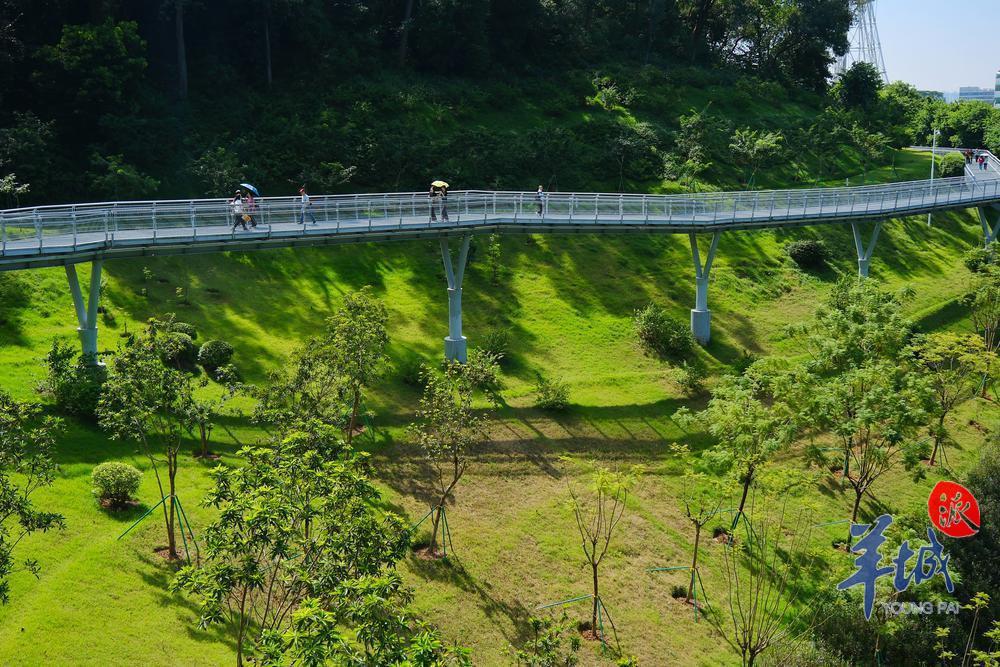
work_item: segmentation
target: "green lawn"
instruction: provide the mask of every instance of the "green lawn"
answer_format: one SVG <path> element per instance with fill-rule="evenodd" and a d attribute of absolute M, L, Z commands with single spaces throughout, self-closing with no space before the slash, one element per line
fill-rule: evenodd
<path fill-rule="evenodd" d="M 668 449 L 672 442 L 704 443 L 703 435 L 683 432 L 670 416 L 687 402 L 669 366 L 638 351 L 629 321 L 634 310 L 654 300 L 686 319 L 694 297 L 693 270 L 685 236 L 504 236 L 502 273 L 494 285 L 484 264 L 484 240 L 480 239 L 464 285 L 465 327 L 471 346 L 491 327 L 509 327 L 514 340 L 506 367 L 501 418 L 461 485 L 450 515 L 458 559 L 434 564 L 411 558 L 402 565 L 419 613 L 440 627 L 445 637 L 473 648 L 475 664 L 502 664 L 506 646 L 526 639 L 526 620 L 538 605 L 587 593 L 588 578 L 571 515 L 564 506 L 568 483 L 583 483 L 561 455 L 643 463 L 648 469 L 629 506 L 621 533 L 603 567 L 605 596 L 625 649 L 646 664 L 732 664 L 734 658 L 722 639 L 669 594 L 682 575 L 648 574 L 646 568 L 687 562 L 691 536 L 678 504 L 684 467 Z M 223 664 L 233 656 L 230 642 L 221 633 L 199 631 L 192 605 L 165 590 L 171 569 L 151 551 L 163 540 L 161 525 L 151 518 L 122 540 L 115 539 L 141 511 L 112 517 L 99 509 L 89 490 L 89 470 L 102 460 L 123 459 L 147 468 L 132 446 L 112 442 L 90 426 L 70 422 L 59 449 L 60 478 L 37 496 L 40 505 L 66 513 L 66 531 L 30 537 L 17 555 L 38 558 L 43 568 L 39 579 L 22 572 L 13 577 L 10 604 L 0 609 L 0 664 Z M 394 366 L 414 355 L 432 361 L 441 355 L 447 324 L 445 281 L 436 243 L 374 245 L 108 262 L 100 347 L 112 350 L 121 334 L 153 315 L 171 312 L 199 327 L 199 340 L 222 337 L 236 346 L 235 362 L 249 380 L 260 380 L 317 329 L 346 292 L 370 283 L 389 306 Z M 837 276 L 857 274 L 853 243 L 848 227 L 831 226 L 780 232 L 726 233 L 721 240 L 709 295 L 713 316 L 713 341 L 700 355 L 715 373 L 745 354 L 801 355 L 801 344 L 784 333 L 786 325 L 807 319 Z M 955 300 L 969 279 L 960 254 L 982 241 L 977 221 L 969 212 L 938 215 L 929 229 L 924 217 L 888 222 L 875 252 L 871 276 L 894 289 L 911 286 L 916 294 L 906 307 L 924 328 L 967 328 L 966 313 Z M 0 386 L 21 398 L 30 398 L 43 374 L 41 359 L 54 337 L 73 337 L 73 311 L 61 268 L 0 275 Z M 427 487 L 421 464 L 403 436 L 418 396 L 393 370 L 368 404 L 376 413 L 375 463 L 388 503 L 416 521 L 427 511 Z M 970 421 L 991 426 L 998 416 L 993 403 L 975 401 L 951 421 L 960 447 L 949 453 L 953 470 L 962 471 L 970 464 L 983 437 Z M 785 496 L 809 500 L 828 521 L 846 517 L 851 503 L 831 478 L 819 474 Z M 783 254 L 789 239 L 823 238 L 835 254 L 830 269 L 819 275 L 802 274 Z M 917 485 L 901 474 L 876 486 L 881 505 L 897 512 L 919 508 L 939 471 Z M 179 492 L 197 530 L 211 515 L 197 503 L 208 488 L 207 465 L 186 457 L 179 475 Z M 539 373 L 569 383 L 572 408 L 559 416 L 533 409 L 533 387 Z M 256 436 L 243 419 L 221 417 L 214 448 L 235 464 L 236 443 Z M 918 178 L 927 171 L 927 156 L 903 152 L 870 179 Z M 719 544 L 705 548 L 705 582 L 713 599 L 721 595 Z M 804 466 L 794 450 L 775 465 L 777 482 Z M 147 474 L 140 496 L 147 508 L 156 501 L 155 481 Z M 848 558 L 829 549 L 829 571 L 847 570 Z M 596 646 L 583 648 L 583 664 L 603 663 Z M 190 303 L 178 303 L 176 288 L 185 288 Z M 836 533 L 816 537 L 827 545 Z M 583 605 L 569 611 L 584 619 Z"/>

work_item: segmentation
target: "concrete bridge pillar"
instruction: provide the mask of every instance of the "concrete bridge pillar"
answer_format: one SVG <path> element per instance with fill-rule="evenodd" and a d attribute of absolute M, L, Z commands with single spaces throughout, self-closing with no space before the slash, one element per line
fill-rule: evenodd
<path fill-rule="evenodd" d="M 471 235 L 465 235 L 462 239 L 457 268 L 453 263 L 447 237 L 440 240 L 442 254 L 448 285 L 449 323 L 449 335 L 444 339 L 446 359 L 464 364 L 467 360 L 467 339 L 462 333 L 462 287 L 471 239 Z"/>
<path fill-rule="evenodd" d="M 879 236 L 882 222 L 880 221 L 875 223 L 871 238 L 866 248 L 857 223 L 852 222 L 851 226 L 857 252 L 859 272 L 859 278 L 865 278 L 869 277 L 870 260 Z"/>
<path fill-rule="evenodd" d="M 100 364 L 98 357 L 98 339 L 97 318 L 99 302 L 102 267 L 102 262 L 98 260 L 91 263 L 91 275 L 89 289 L 89 298 L 85 304 L 76 271 L 76 265 L 70 264 L 64 265 L 79 325 L 77 329 L 81 344 L 82 355 L 86 362 L 92 365 Z"/>
<path fill-rule="evenodd" d="M 695 271 L 696 292 L 695 308 L 691 310 L 691 332 L 695 339 L 702 345 L 706 345 L 710 339 L 710 333 L 711 313 L 708 307 L 708 286 L 712 264 L 716 253 L 720 232 L 713 233 L 708 254 L 704 266 L 701 261 L 695 232 L 690 232 L 689 237 Z"/>

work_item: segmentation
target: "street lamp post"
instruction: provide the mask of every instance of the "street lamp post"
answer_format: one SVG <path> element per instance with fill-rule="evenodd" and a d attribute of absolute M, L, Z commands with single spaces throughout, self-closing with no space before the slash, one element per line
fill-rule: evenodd
<path fill-rule="evenodd" d="M 940 131 L 936 129 L 933 130 L 932 145 L 932 158 L 930 179 L 931 189 L 933 193 L 933 182 L 935 173 L 936 151 L 937 138 L 940 133 Z M 927 225 L 931 226 L 932 213 L 928 211 Z"/>

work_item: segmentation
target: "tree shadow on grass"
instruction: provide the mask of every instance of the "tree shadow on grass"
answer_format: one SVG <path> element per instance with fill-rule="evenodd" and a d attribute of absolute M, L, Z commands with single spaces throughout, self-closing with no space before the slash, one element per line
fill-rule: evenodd
<path fill-rule="evenodd" d="M 509 602 L 495 597 L 488 582 L 482 583 L 470 574 L 459 559 L 454 556 L 439 560 L 427 560 L 411 554 L 408 559 L 408 564 L 412 571 L 425 580 L 432 580 L 448 584 L 478 597 L 478 606 L 500 631 L 509 644 L 520 645 L 531 637 L 530 617 L 532 612 L 519 601 Z M 507 622 L 496 622 L 505 618 Z"/>

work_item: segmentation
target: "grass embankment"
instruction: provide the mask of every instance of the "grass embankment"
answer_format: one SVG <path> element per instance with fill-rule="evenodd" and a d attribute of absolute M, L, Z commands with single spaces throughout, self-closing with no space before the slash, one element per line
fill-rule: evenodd
<path fill-rule="evenodd" d="M 471 344 L 491 327 L 509 327 L 513 334 L 500 423 L 461 485 L 449 516 L 459 558 L 450 564 L 408 560 L 403 566 L 419 611 L 448 637 L 473 648 L 476 664 L 501 664 L 507 644 L 526 639 L 526 620 L 537 605 L 586 593 L 588 580 L 573 520 L 564 507 L 567 483 L 584 483 L 558 458 L 563 455 L 644 463 L 648 472 L 632 499 L 619 535 L 603 567 L 603 589 L 626 650 L 646 664 L 731 664 L 733 655 L 706 622 L 695 623 L 690 608 L 670 599 L 670 586 L 684 575 L 648 575 L 648 566 L 687 563 L 691 537 L 679 504 L 683 469 L 667 447 L 674 441 L 703 446 L 704 437 L 680 430 L 670 417 L 687 400 L 666 364 L 639 353 L 631 331 L 630 314 L 652 299 L 685 318 L 694 298 L 688 239 L 674 236 L 514 237 L 503 238 L 503 270 L 497 284 L 490 283 L 481 240 L 465 281 L 465 328 Z M 39 580 L 21 572 L 13 577 L 10 605 L 0 608 L 0 662 L 7 664 L 225 664 L 232 646 L 218 631 L 199 632 L 192 605 L 165 590 L 171 571 L 151 550 L 162 541 L 162 525 L 152 518 L 120 542 L 115 539 L 142 510 L 111 518 L 99 509 L 89 491 L 89 471 L 100 461 L 123 459 L 148 468 L 131 445 L 114 443 L 90 426 L 70 422 L 59 449 L 60 473 L 55 485 L 38 493 L 39 505 L 67 514 L 67 531 L 31 537 L 17 555 L 38 558 L 43 568 Z M 318 328 L 344 292 L 372 284 L 390 307 L 391 352 L 396 364 L 415 354 L 431 362 L 440 356 L 447 321 L 444 277 L 436 244 L 410 243 L 111 262 L 107 265 L 101 347 L 114 348 L 119 333 L 137 328 L 146 317 L 170 311 L 199 327 L 199 339 L 224 338 L 237 348 L 235 361 L 249 380 L 259 380 Z M 799 355 L 800 344 L 782 334 L 785 325 L 806 319 L 837 276 L 857 271 L 849 228 L 834 226 L 781 232 L 732 233 L 722 236 L 710 291 L 714 338 L 701 357 L 715 373 L 745 353 Z M 966 327 L 964 310 L 954 302 L 968 278 L 959 256 L 980 241 L 977 220 L 965 213 L 940 214 L 930 229 L 918 218 L 887 223 L 876 250 L 871 275 L 891 288 L 912 287 L 917 294 L 906 309 L 928 328 Z M 73 312 L 61 269 L 0 275 L 4 292 L 0 373 L 3 389 L 28 399 L 44 372 L 40 362 L 53 337 L 73 337 Z M 426 510 L 426 487 L 419 460 L 401 437 L 418 395 L 392 372 L 369 403 L 377 416 L 376 465 L 388 504 L 416 521 Z M 961 471 L 972 461 L 981 435 L 968 421 L 990 424 L 997 416 L 992 404 L 966 404 L 952 423 L 959 445 L 950 454 L 953 469 Z M 818 276 L 798 272 L 783 255 L 783 244 L 800 236 L 825 238 L 836 256 L 829 270 Z M 865 512 L 919 508 L 934 478 L 916 485 L 900 474 L 877 485 L 878 506 L 866 501 Z M 207 465 L 186 457 L 179 475 L 179 490 L 196 528 L 208 522 L 211 513 L 197 504 L 208 487 Z M 532 408 L 532 388 L 539 373 L 569 383 L 572 408 L 555 416 Z M 851 500 L 827 477 L 800 487 L 829 520 L 846 517 Z M 238 463 L 236 441 L 255 437 L 243 420 L 220 416 L 214 447 L 227 463 Z M 708 543 L 703 568 L 710 596 L 722 596 L 719 545 Z M 921 177 L 927 166 L 926 156 L 898 153 L 895 177 Z M 151 474 L 139 493 L 148 508 L 157 498 Z M 600 652 L 588 644 L 582 651 L 584 665 L 601 663 Z M 801 458 L 789 454 L 779 465 L 782 470 L 803 470 Z M 846 569 L 847 558 L 829 550 L 831 570 Z M 188 303 L 177 302 L 177 287 L 185 288 Z M 155 277 L 143 281 L 144 265 Z M 887 168 L 877 178 L 894 178 Z M 582 619 L 584 608 L 569 608 Z"/>

